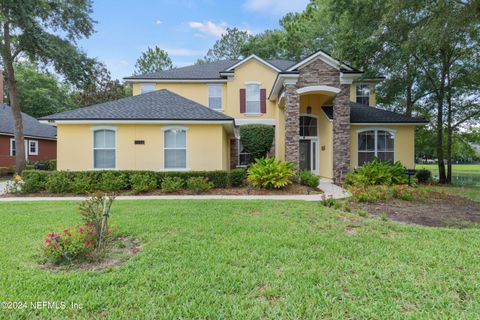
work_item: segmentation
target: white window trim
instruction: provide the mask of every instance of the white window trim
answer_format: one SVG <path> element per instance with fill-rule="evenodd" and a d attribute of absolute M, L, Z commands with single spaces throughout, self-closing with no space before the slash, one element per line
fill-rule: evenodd
<path fill-rule="evenodd" d="M 396 151 L 395 151 L 397 143 L 396 142 L 396 131 L 395 129 L 387 128 L 366 128 L 362 129 L 357 129 L 356 131 L 357 147 L 356 153 L 357 161 L 356 167 L 358 168 L 360 167 L 359 162 L 358 153 L 361 152 L 357 149 L 359 149 L 359 138 L 358 140 L 359 133 L 370 131 L 374 131 L 374 143 L 375 151 L 374 149 L 375 157 L 377 157 L 378 149 L 377 141 L 378 137 L 378 131 L 384 131 L 388 132 L 392 134 L 394 139 L 393 158 L 393 163 L 397 162 L 396 155 Z M 373 151 L 369 151 L 367 152 L 371 152 Z"/>
<path fill-rule="evenodd" d="M 28 140 L 28 154 L 31 155 L 38 155 L 39 153 L 39 144 L 38 140 Z M 30 144 L 33 143 L 35 144 L 35 150 L 36 150 L 35 152 L 31 152 L 31 149 Z"/>
<path fill-rule="evenodd" d="M 26 160 L 28 160 L 29 150 L 29 140 L 27 139 L 24 140 L 25 156 Z M 15 140 L 15 138 L 10 138 L 10 142 L 9 155 L 13 157 L 16 155 L 13 155 L 13 143 Z M 37 147 L 37 152 L 38 150 L 38 145 Z M 17 144 L 16 147 L 17 149 Z"/>
<path fill-rule="evenodd" d="M 168 126 L 166 127 L 162 127 L 161 129 L 163 133 L 163 166 L 162 170 L 165 171 L 189 171 L 192 169 L 188 168 L 188 132 L 189 128 L 180 126 Z M 165 148 L 165 132 L 171 130 L 181 130 L 185 131 L 186 135 L 185 140 L 185 148 Z M 169 150 L 185 150 L 185 157 L 186 167 L 184 168 L 167 168 L 165 167 L 166 161 L 165 151 L 168 149 Z"/>
<path fill-rule="evenodd" d="M 108 126 L 94 126 L 96 127 L 91 127 L 92 137 L 92 167 L 94 171 L 118 170 L 117 165 L 117 158 L 118 154 L 117 149 L 117 129 L 116 127 Z M 95 153 L 94 151 L 96 150 L 95 145 L 95 131 L 106 130 L 114 131 L 115 135 L 115 148 L 114 146 L 115 154 L 115 163 L 114 168 L 95 168 Z M 101 150 L 112 150 L 111 148 L 105 149 L 107 148 L 101 148 Z"/>
<path fill-rule="evenodd" d="M 9 152 L 10 156 L 15 156 L 13 153 L 13 144 L 15 141 L 15 139 L 14 138 L 10 138 L 10 145 Z"/>
<path fill-rule="evenodd" d="M 208 86 L 208 94 L 207 92 L 208 98 L 208 108 L 215 111 L 224 111 L 223 102 L 223 84 L 215 83 L 209 83 Z M 220 87 L 220 93 L 221 105 L 220 109 L 212 108 L 210 105 L 210 99 L 209 101 L 210 95 L 210 87 Z M 215 97 L 213 98 L 217 98 L 219 97 Z"/>

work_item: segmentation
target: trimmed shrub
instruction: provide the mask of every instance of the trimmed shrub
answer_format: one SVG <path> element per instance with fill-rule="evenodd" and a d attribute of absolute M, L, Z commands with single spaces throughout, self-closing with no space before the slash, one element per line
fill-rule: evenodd
<path fill-rule="evenodd" d="M 135 173 L 131 174 L 129 179 L 130 181 L 130 185 L 133 193 L 137 193 L 144 192 L 157 188 L 157 180 L 156 175 L 150 172 L 138 172 L 140 173 Z"/>
<path fill-rule="evenodd" d="M 228 184 L 233 187 L 238 187 L 243 185 L 247 176 L 247 172 L 245 169 L 241 168 L 237 168 L 231 170 L 228 175 Z"/>
<path fill-rule="evenodd" d="M 158 172 L 158 176 L 159 184 L 161 184 L 163 180 L 167 177 L 179 177 L 185 180 L 191 177 L 206 177 L 209 181 L 213 183 L 215 188 L 224 188 L 228 186 L 228 172 L 226 171 L 216 170 L 218 171 L 198 171 L 176 172 Z"/>
<path fill-rule="evenodd" d="M 38 192 L 45 190 L 46 184 L 48 177 L 48 172 L 37 170 L 23 170 L 22 177 L 23 183 L 21 188 L 21 192 L 27 193 L 31 193 Z"/>
<path fill-rule="evenodd" d="M 132 177 L 137 175 L 150 176 L 149 188 L 153 186 L 154 180 L 156 187 L 160 185 L 166 177 L 178 177 L 185 181 L 191 177 L 204 177 L 214 184 L 214 188 L 224 188 L 229 185 L 231 177 L 241 175 L 239 170 L 234 172 L 232 176 L 226 171 L 221 170 L 215 171 L 199 171 L 177 172 L 134 171 L 129 171 L 125 170 L 121 171 L 57 171 L 51 172 L 35 170 L 24 170 L 22 178 L 27 187 L 24 192 L 36 192 L 46 190 L 46 182 L 54 175 L 52 179 L 58 182 L 61 182 L 60 186 L 54 186 L 52 181 L 49 192 L 61 193 L 72 192 L 82 194 L 98 191 L 117 191 L 133 188 L 132 183 L 137 182 L 137 188 L 139 188 L 139 181 L 132 181 Z M 233 180 L 237 181 L 238 179 L 232 178 Z"/>
<path fill-rule="evenodd" d="M 300 172 L 299 176 L 300 178 L 300 184 L 313 188 L 317 188 L 319 184 L 320 178 L 311 172 L 307 170 Z"/>
<path fill-rule="evenodd" d="M 161 190 L 164 192 L 169 193 L 176 192 L 182 189 L 185 183 L 184 179 L 181 178 L 177 176 L 173 176 L 175 177 L 165 177 L 161 183 Z"/>
<path fill-rule="evenodd" d="M 72 192 L 80 194 L 84 194 L 94 192 L 96 188 L 95 189 L 95 184 L 91 176 L 88 172 L 79 172 L 73 175 L 72 188 Z"/>
<path fill-rule="evenodd" d="M 271 189 L 273 188 L 280 189 L 292 183 L 292 179 L 295 175 L 294 164 L 289 162 L 283 162 L 274 158 L 262 158 L 254 160 L 256 161 L 248 170 L 248 182 L 255 187 Z"/>
<path fill-rule="evenodd" d="M 377 158 L 369 162 L 364 163 L 362 167 L 347 175 L 345 181 L 346 184 L 361 187 L 372 185 L 388 185 L 405 184 L 408 182 L 408 178 L 405 172 L 406 170 L 401 163 L 397 161 L 394 165 L 387 161 L 382 161 Z"/>
<path fill-rule="evenodd" d="M 189 177 L 191 178 L 187 179 L 186 184 L 187 188 L 197 194 L 203 192 L 207 191 L 213 188 L 214 184 L 207 179 L 209 178 L 203 177 Z"/>
<path fill-rule="evenodd" d="M 51 193 L 59 193 L 63 194 L 65 193 L 72 192 L 72 188 L 73 184 L 71 175 L 67 172 L 63 171 L 55 171 L 49 175 L 45 185 L 46 190 Z"/>
<path fill-rule="evenodd" d="M 246 125 L 240 126 L 240 139 L 242 144 L 246 151 L 250 153 L 253 159 L 265 157 L 270 150 L 271 149 L 274 137 L 274 127 L 269 125 L 257 124 Z"/>
<path fill-rule="evenodd" d="M 425 169 L 421 169 L 417 171 L 415 175 L 419 183 L 427 183 L 431 181 L 432 179 L 432 172 L 429 170 Z"/>
<path fill-rule="evenodd" d="M 122 172 L 106 171 L 102 171 L 97 188 L 101 191 L 116 191 L 123 190 L 127 188 L 129 184 L 127 183 L 129 182 L 128 175 Z"/>

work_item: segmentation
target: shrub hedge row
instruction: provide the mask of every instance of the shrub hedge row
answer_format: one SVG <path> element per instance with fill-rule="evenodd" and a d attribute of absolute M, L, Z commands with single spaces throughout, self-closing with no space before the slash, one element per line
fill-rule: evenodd
<path fill-rule="evenodd" d="M 120 190 L 133 189 L 138 192 L 145 191 L 145 186 L 159 188 L 166 177 L 178 177 L 186 181 L 189 177 L 205 177 L 212 183 L 215 188 L 224 188 L 230 186 L 236 187 L 241 186 L 244 182 L 246 174 L 244 169 L 235 169 L 230 171 L 199 171 L 177 172 L 132 171 L 55 171 L 23 170 L 22 175 L 23 184 L 22 187 L 22 192 L 29 193 L 37 192 L 45 190 L 52 193 L 85 193 L 97 191 L 116 191 Z"/>

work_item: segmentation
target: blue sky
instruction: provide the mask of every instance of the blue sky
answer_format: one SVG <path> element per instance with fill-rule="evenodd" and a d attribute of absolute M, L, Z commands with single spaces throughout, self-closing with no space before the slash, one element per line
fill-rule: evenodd
<path fill-rule="evenodd" d="M 139 0 L 132 1 L 119 0 L 94 0 L 93 17 L 97 22 L 95 27 L 96 33 L 89 38 L 79 41 L 79 46 L 91 56 L 96 57 L 107 65 L 114 78 L 120 79 L 133 73 L 135 62 L 142 52 L 148 48 L 156 45 L 168 52 L 175 66 L 180 67 L 194 63 L 197 59 L 203 57 L 207 51 L 220 36 L 226 27 L 236 27 L 255 34 L 267 29 L 277 28 L 279 19 L 287 12 L 304 10 L 309 0 Z"/>

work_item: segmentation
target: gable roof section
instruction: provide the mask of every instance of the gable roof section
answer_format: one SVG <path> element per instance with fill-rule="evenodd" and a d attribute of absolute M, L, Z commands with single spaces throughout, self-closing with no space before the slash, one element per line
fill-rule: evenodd
<path fill-rule="evenodd" d="M 24 135 L 28 137 L 35 137 L 56 140 L 56 128 L 49 125 L 42 124 L 36 119 L 22 112 L 23 127 L 24 131 Z M 11 108 L 9 105 L 4 104 L 0 104 L 0 134 L 14 135 L 14 120 Z"/>
<path fill-rule="evenodd" d="M 316 60 L 316 59 L 320 59 L 327 64 L 343 72 L 348 73 L 363 73 L 363 72 L 348 65 L 339 61 L 334 58 L 329 54 L 322 50 L 319 50 L 314 53 L 308 56 L 299 62 L 291 66 L 285 71 L 289 71 L 289 72 L 298 70 L 298 69 L 303 67 Z"/>
<path fill-rule="evenodd" d="M 221 60 L 203 64 L 194 65 L 162 71 L 154 73 L 133 76 L 124 78 L 126 81 L 139 80 L 226 80 L 226 77 L 221 75 L 221 73 L 225 73 L 232 72 L 226 70 L 245 60 Z M 296 63 L 295 62 L 286 60 L 276 59 L 272 60 L 262 60 L 280 70 L 284 70 Z"/>
<path fill-rule="evenodd" d="M 392 124 L 426 124 L 429 122 L 424 119 L 411 117 L 397 113 L 381 109 L 363 105 L 355 103 L 350 103 L 350 122 L 354 124 L 368 124 L 370 123 L 375 124 L 379 123 Z M 330 120 L 333 120 L 333 107 L 322 107 L 323 111 Z"/>
<path fill-rule="evenodd" d="M 163 89 L 155 91 L 125 98 L 61 113 L 51 115 L 41 118 L 41 120 L 135 120 L 139 121 L 154 120 L 179 120 L 202 121 L 233 121 L 234 119 L 221 113 L 167 90 Z"/>
<path fill-rule="evenodd" d="M 231 66 L 225 70 L 226 72 L 231 71 L 243 64 L 251 60 L 257 60 L 257 61 L 278 72 L 283 71 L 277 67 L 269 62 L 253 54 L 251 55 Z"/>

